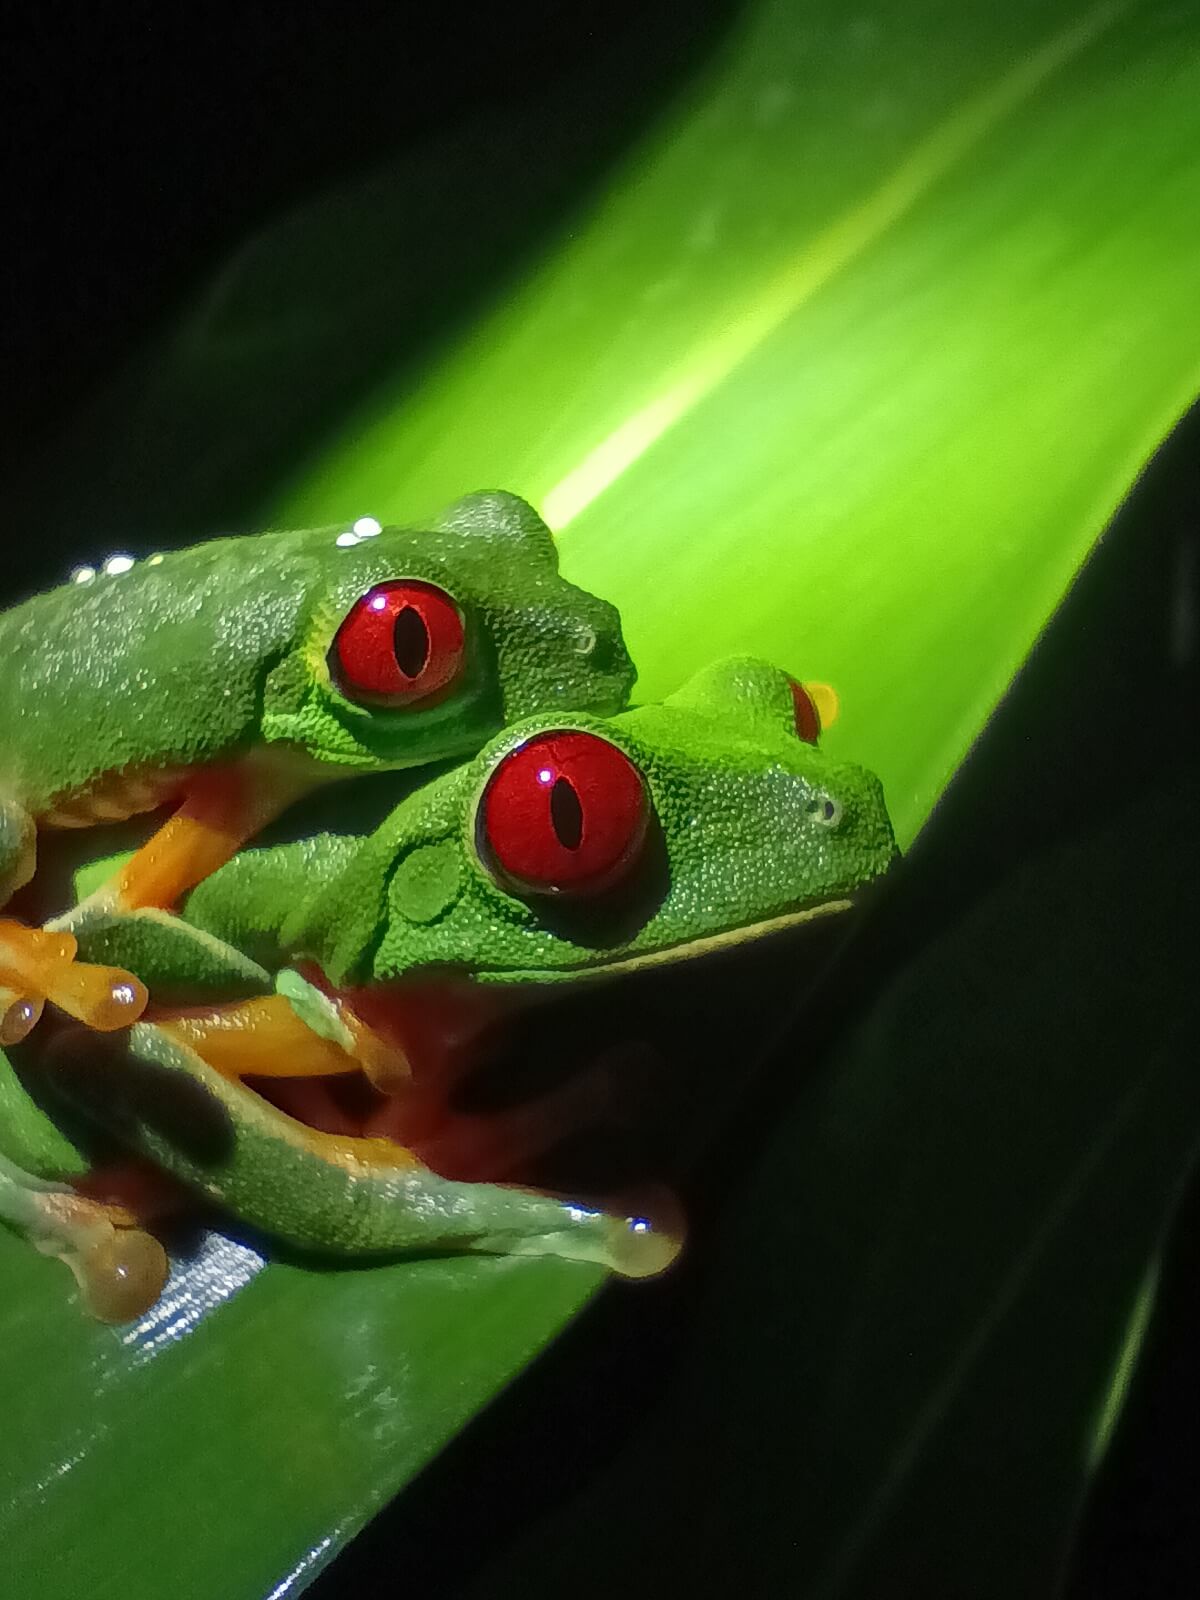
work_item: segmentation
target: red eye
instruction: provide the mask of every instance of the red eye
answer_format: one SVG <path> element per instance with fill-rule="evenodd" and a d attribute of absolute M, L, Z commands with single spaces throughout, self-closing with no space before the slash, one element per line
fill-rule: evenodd
<path fill-rule="evenodd" d="M 378 585 L 355 602 L 338 629 L 329 656 L 331 674 L 346 697 L 366 704 L 403 705 L 423 702 L 447 688 L 460 673 L 464 655 L 464 630 L 461 616 L 451 597 L 434 585 L 413 580 L 397 580 Z"/>
<path fill-rule="evenodd" d="M 649 807 L 642 777 L 626 756 L 607 741 L 585 732 L 562 731 L 536 737 L 504 759 L 491 778 L 480 806 L 480 843 L 499 874 L 524 890 L 542 893 L 594 893 L 610 887 L 633 864 L 645 836 Z"/>
<path fill-rule="evenodd" d="M 802 740 L 814 745 L 818 744 L 821 731 L 821 718 L 815 702 L 805 686 L 794 680 L 790 680 L 790 686 L 794 708 L 795 731 Z"/>

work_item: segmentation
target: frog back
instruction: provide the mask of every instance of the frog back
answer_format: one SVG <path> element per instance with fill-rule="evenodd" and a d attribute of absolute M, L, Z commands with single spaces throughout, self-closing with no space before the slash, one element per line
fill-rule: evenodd
<path fill-rule="evenodd" d="M 256 736 L 265 677 L 296 633 L 314 580 L 317 548 L 330 537 L 323 530 L 218 539 L 185 550 L 137 561 L 125 570 L 104 570 L 38 595 L 0 613 L 0 793 L 38 815 L 66 796 L 86 791 L 106 774 L 185 769 L 237 756 Z"/>

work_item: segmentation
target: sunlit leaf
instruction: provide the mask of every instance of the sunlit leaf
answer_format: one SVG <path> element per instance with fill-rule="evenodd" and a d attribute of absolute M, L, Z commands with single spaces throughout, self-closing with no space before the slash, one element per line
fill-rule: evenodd
<path fill-rule="evenodd" d="M 168 436 L 206 412 L 212 462 L 245 455 L 248 414 L 286 400 L 279 348 L 298 382 L 312 324 L 366 340 L 362 303 L 405 378 L 348 410 L 329 448 L 304 452 L 266 510 L 272 522 L 424 512 L 470 487 L 505 485 L 541 504 L 559 531 L 566 574 L 619 603 L 649 697 L 719 653 L 750 649 L 837 684 L 845 709 L 828 745 L 880 771 L 904 842 L 911 842 L 1140 467 L 1200 386 L 1200 353 L 1190 339 L 1200 270 L 1200 31 L 1186 7 L 1026 3 L 997 12 L 889 0 L 867 9 L 784 3 L 755 7 L 637 149 L 470 331 L 413 374 L 379 291 L 395 271 L 403 172 L 320 203 L 256 245 L 160 360 L 139 373 L 139 400 Z M 358 1272 L 313 1272 L 213 1240 L 181 1276 L 178 1298 L 132 1337 L 86 1325 L 66 1295 L 62 1270 L 0 1237 L 0 1395 L 8 1425 L 0 1485 L 6 1572 L 14 1592 L 67 1596 L 260 1596 L 293 1591 L 585 1302 L 597 1280 L 588 1270 L 540 1261 L 435 1261 Z M 392 240 L 342 302 L 336 276 L 304 268 L 349 235 L 367 262 L 375 238 Z M 871 1102 L 873 1138 L 888 1156 L 890 1106 L 850 1069 L 839 1093 Z M 774 1267 L 808 1280 L 819 1265 L 794 1227 Z M 1015 1216 L 1013 1270 L 1052 1218 Z M 803 1197 L 808 1216 L 847 1204 L 834 1175 Z M 892 1215 L 890 1272 L 908 1271 L 906 1234 Z M 834 1551 L 823 1580 L 832 1595 L 854 1565 Z M 952 1379 L 962 1346 L 923 1353 Z M 1132 1309 L 1133 1292 L 1113 1321 L 1114 1361 Z M 889 1029 L 893 996 L 872 1025 Z"/>

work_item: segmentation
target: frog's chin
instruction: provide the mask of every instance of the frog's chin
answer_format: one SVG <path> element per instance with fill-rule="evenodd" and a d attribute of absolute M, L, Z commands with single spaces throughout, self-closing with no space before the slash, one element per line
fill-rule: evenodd
<path fill-rule="evenodd" d="M 758 922 L 681 941 L 648 952 L 611 958 L 589 958 L 586 965 L 553 969 L 493 970 L 481 967 L 476 974 L 476 981 L 495 985 L 588 982 L 675 964 L 679 962 L 738 948 L 821 918 L 850 910 L 853 903 L 848 899 L 836 899 L 779 914 Z"/>
<path fill-rule="evenodd" d="M 579 986 L 632 975 L 734 950 L 850 909 L 853 902 L 844 898 L 794 908 L 748 925 L 713 932 L 648 951 L 607 957 L 598 951 L 575 967 L 465 970 L 445 967 L 425 972 L 412 972 L 357 987 L 334 987 L 317 968 L 304 969 L 304 975 L 333 1000 L 382 1036 L 387 1048 L 410 1058 L 417 1070 L 440 1071 L 465 1048 L 472 1048 L 484 1031 L 516 1012 Z"/>

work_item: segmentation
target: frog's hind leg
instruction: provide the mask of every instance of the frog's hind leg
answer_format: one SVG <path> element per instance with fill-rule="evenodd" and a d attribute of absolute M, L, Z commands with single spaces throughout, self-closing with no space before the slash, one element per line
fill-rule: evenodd
<path fill-rule="evenodd" d="M 456 1111 L 434 1090 L 427 1100 L 417 1091 L 384 1101 L 362 1128 L 367 1139 L 392 1140 L 410 1149 L 430 1171 L 432 1183 L 444 1184 L 447 1192 L 475 1196 L 485 1216 L 492 1196 L 522 1193 L 533 1165 L 576 1134 L 630 1131 L 637 1124 L 630 1112 L 630 1081 L 645 1073 L 653 1053 L 641 1045 L 621 1046 L 594 1059 L 587 1068 L 536 1097 L 495 1111 Z M 623 1276 L 653 1276 L 670 1264 L 682 1246 L 685 1230 L 683 1212 L 672 1190 L 656 1182 L 635 1191 L 607 1192 L 593 1203 L 573 1204 L 568 1196 L 538 1189 L 526 1192 L 546 1205 L 559 1205 L 568 1225 L 495 1246 L 513 1253 L 553 1254 L 602 1262 Z"/>
<path fill-rule="evenodd" d="M 29 1094 L 4 1053 L 0 1050 L 0 1223 L 6 1223 L 44 1253 L 60 1256 L 74 1272 L 89 1311 L 101 1320 L 122 1323 L 139 1315 L 157 1300 L 167 1276 L 168 1260 L 158 1240 L 135 1225 L 137 1218 L 125 1208 L 84 1197 L 62 1179 L 81 1180 L 88 1170 L 88 1158 Z"/>

